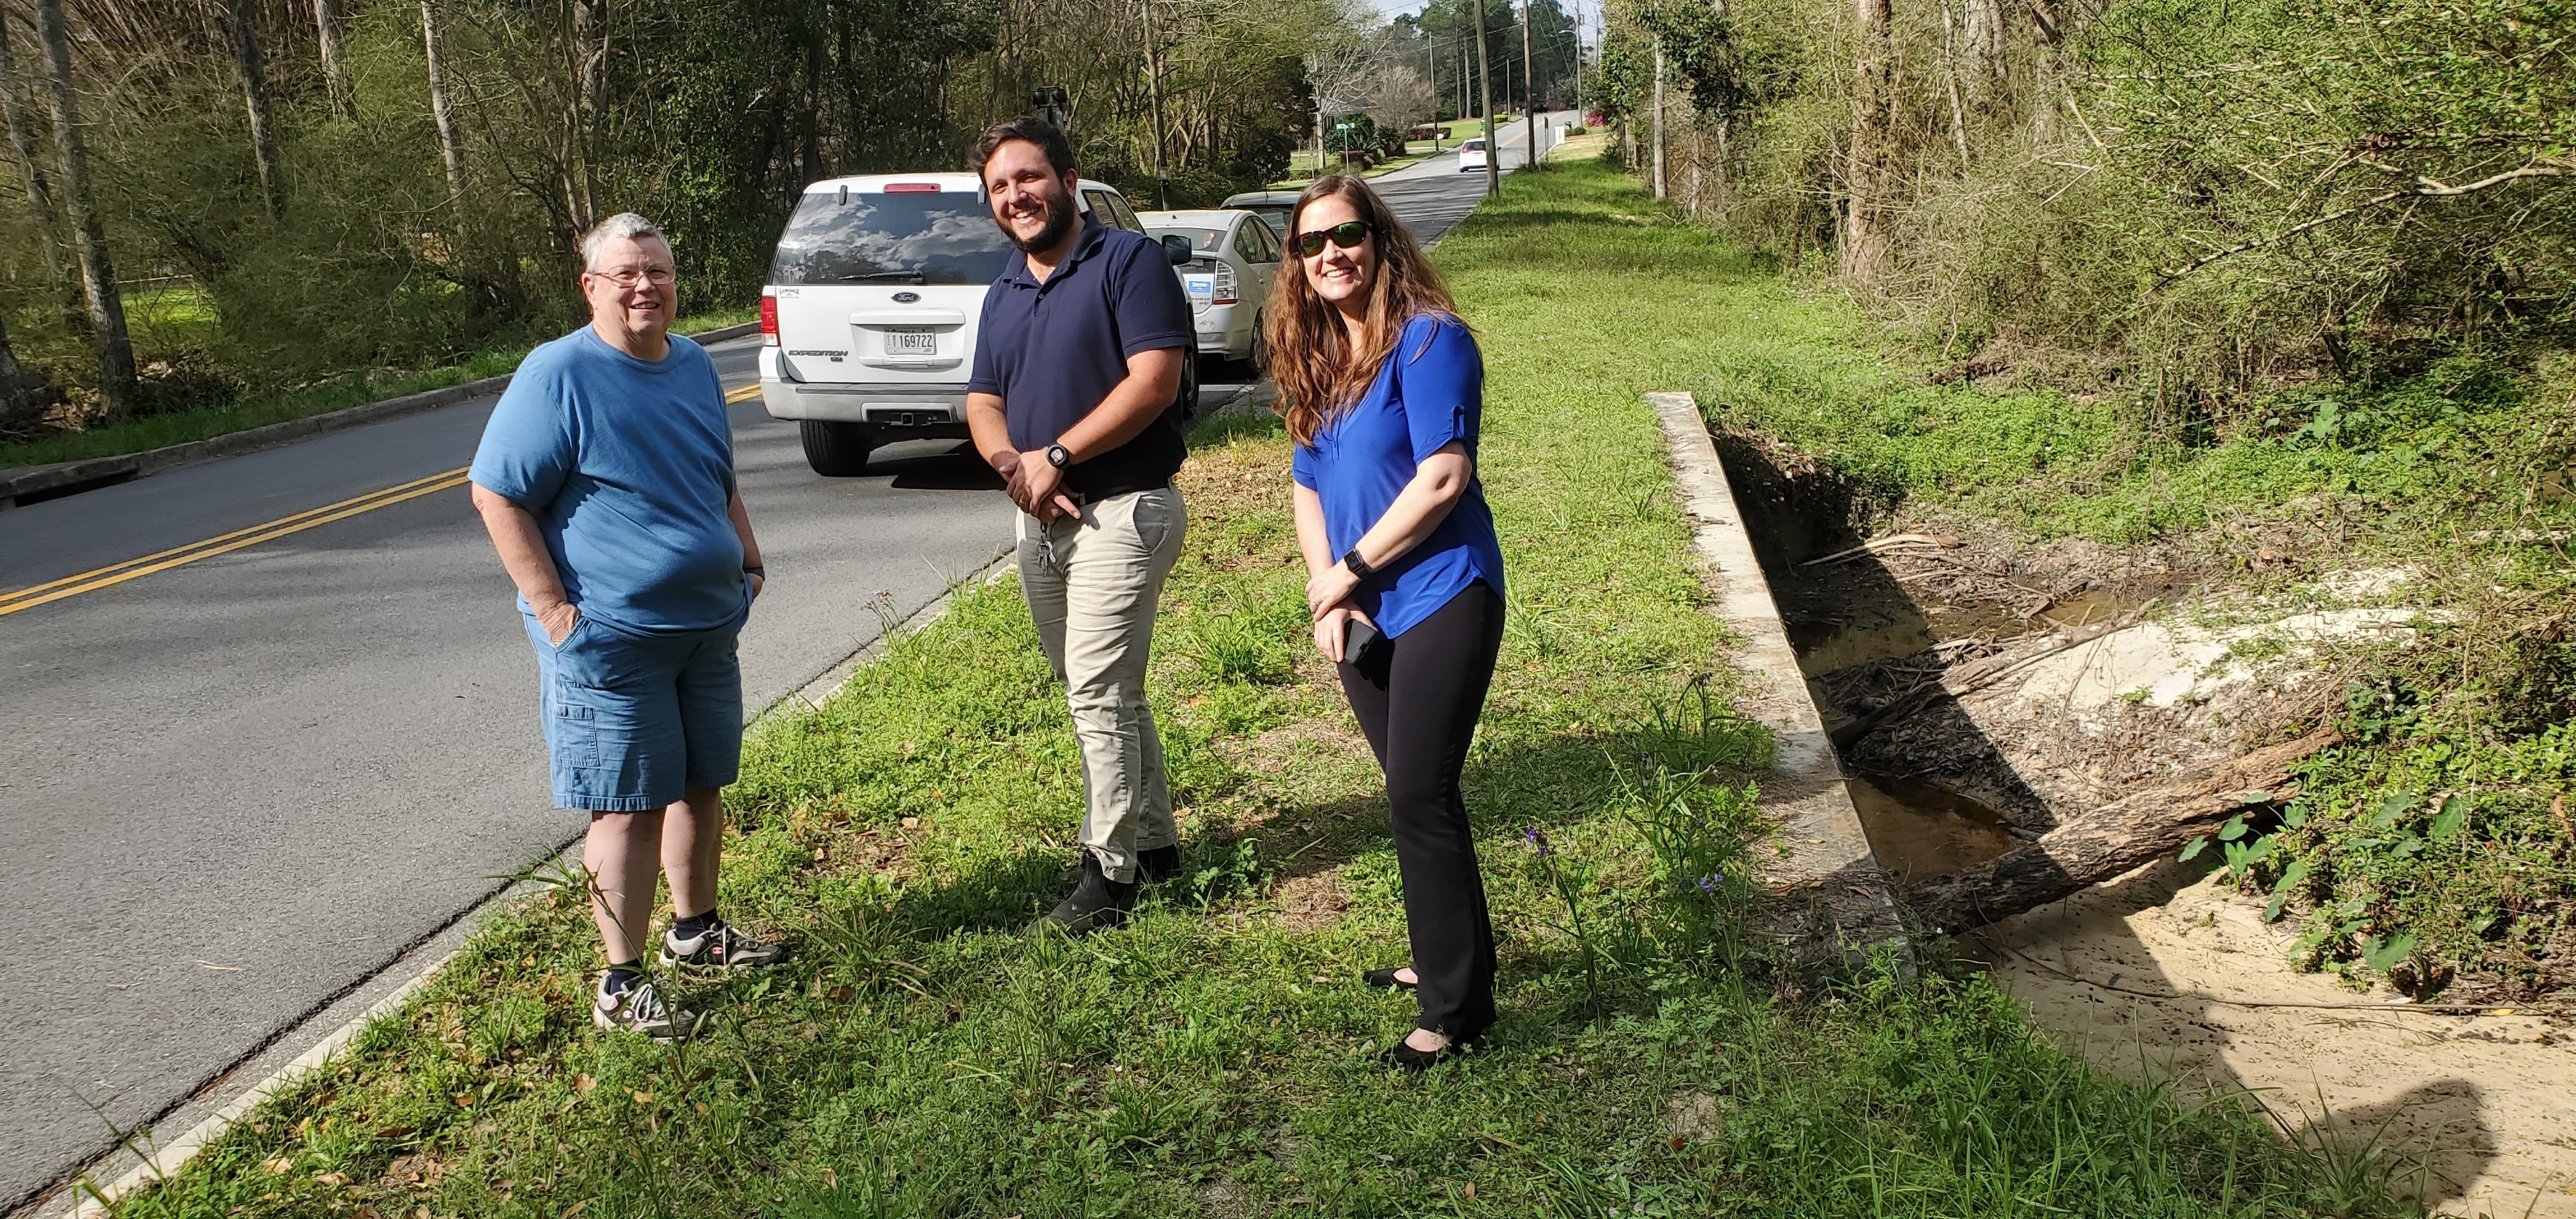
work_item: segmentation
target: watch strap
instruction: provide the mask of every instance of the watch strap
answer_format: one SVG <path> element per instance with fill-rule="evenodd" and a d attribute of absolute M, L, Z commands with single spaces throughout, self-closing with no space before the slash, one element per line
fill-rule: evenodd
<path fill-rule="evenodd" d="M 1343 564 L 1356 576 L 1364 579 L 1373 574 L 1374 570 L 1363 558 L 1355 545 L 1345 553 L 1342 559 Z"/>

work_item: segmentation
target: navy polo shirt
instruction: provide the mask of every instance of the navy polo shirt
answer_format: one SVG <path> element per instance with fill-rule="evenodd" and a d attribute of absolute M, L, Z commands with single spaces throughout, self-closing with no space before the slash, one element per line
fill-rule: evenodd
<path fill-rule="evenodd" d="M 1073 255 L 1041 285 L 1029 272 L 1025 255 L 1015 252 L 985 298 L 968 391 L 1002 398 L 1011 442 L 1023 452 L 1045 449 L 1090 413 L 1128 374 L 1126 359 L 1143 351 L 1191 346 L 1193 336 L 1192 311 L 1162 245 L 1140 234 L 1106 228 L 1087 215 Z M 1082 494 L 1164 484 L 1178 471 L 1186 452 L 1180 410 L 1168 409 L 1120 448 L 1090 457 L 1065 470 L 1065 486 Z"/>

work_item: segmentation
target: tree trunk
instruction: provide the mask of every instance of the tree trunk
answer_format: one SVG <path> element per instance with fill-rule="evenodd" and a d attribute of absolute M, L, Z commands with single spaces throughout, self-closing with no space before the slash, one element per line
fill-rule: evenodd
<path fill-rule="evenodd" d="M 604 120 L 606 97 L 605 75 L 608 51 L 607 10 L 610 0 L 573 0 L 573 46 L 577 92 L 573 117 L 576 172 L 575 180 L 567 183 L 567 195 L 573 209 L 572 226 L 579 233 L 586 233 L 597 221 L 598 182 L 596 169 L 597 147 Z"/>
<path fill-rule="evenodd" d="M 1651 173 L 1652 196 L 1659 200 L 1667 198 L 1665 88 L 1665 55 L 1659 36 L 1654 43 L 1650 153 L 1652 162 Z"/>
<path fill-rule="evenodd" d="M 40 252 L 50 284 L 61 293 L 58 297 L 66 317 L 77 315 L 79 292 L 60 226 L 60 216 L 44 166 L 38 158 L 36 136 L 26 111 L 5 13 L 0 13 L 0 127 L 5 127 L 11 159 L 20 173 L 37 229 Z"/>
<path fill-rule="evenodd" d="M 1885 251 L 1885 223 L 1893 174 L 1890 165 L 1894 104 L 1892 25 L 1892 0 L 1853 0 L 1857 28 L 1852 132 L 1847 164 L 1845 233 L 1841 253 L 1841 273 L 1860 285 L 1872 282 Z"/>
<path fill-rule="evenodd" d="M 256 0 L 230 0 L 229 22 L 234 62 L 244 96 L 250 133 L 267 214 L 273 222 L 281 217 L 285 202 L 283 175 L 264 78 L 264 70 L 256 20 Z"/>
<path fill-rule="evenodd" d="M 2004 12 L 2001 0 L 1963 0 L 1963 40 L 1970 98 L 1982 107 L 1990 103 L 2000 89 L 2006 74 Z"/>
<path fill-rule="evenodd" d="M 99 396 L 108 417 L 124 417 L 135 407 L 136 369 L 131 342 L 101 221 L 93 208 L 61 0 L 35 0 L 37 35 L 48 67 L 50 112 L 63 184 L 63 208 L 75 243 L 99 370 Z"/>
<path fill-rule="evenodd" d="M 31 375 L 17 360 L 7 335 L 4 323 L 0 323 L 0 441 L 18 441 L 35 437 L 45 430 L 44 415 L 59 398 L 54 388 L 41 378 Z"/>
<path fill-rule="evenodd" d="M 2251 805 L 2290 799 L 2289 767 L 2342 740 L 2330 727 L 2229 760 L 2200 767 L 2177 782 L 2123 798 L 1994 859 L 1911 887 L 1902 894 L 1902 902 L 1927 924 L 1950 932 L 1983 925 L 2070 895 L 2172 853 L 2193 838 L 2212 832 Z"/>
<path fill-rule="evenodd" d="M 354 119 L 356 115 L 354 92 L 348 73 L 341 43 L 346 21 L 339 0 L 314 0 L 320 62 L 324 73 L 332 112 L 341 119 Z"/>
<path fill-rule="evenodd" d="M 420 0 L 428 87 L 434 121 L 438 133 L 446 181 L 451 194 L 450 203 L 461 210 L 466 192 L 463 158 L 453 114 L 448 102 L 440 42 L 441 38 L 434 0 Z"/>

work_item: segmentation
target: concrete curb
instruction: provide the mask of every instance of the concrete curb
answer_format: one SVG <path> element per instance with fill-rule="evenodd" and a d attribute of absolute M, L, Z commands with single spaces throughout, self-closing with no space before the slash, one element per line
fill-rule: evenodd
<path fill-rule="evenodd" d="M 1744 709 L 1774 730 L 1775 775 L 1762 785 L 1761 808 L 1777 821 L 1777 851 L 1758 852 L 1765 883 L 1780 906 L 1778 933 L 1811 963 L 1860 961 L 1884 944 L 1910 966 L 1913 954 L 1887 877 L 1877 862 L 1845 783 L 1837 756 L 1789 639 L 1705 422 L 1689 393 L 1647 393 L 1655 410 L 1668 443 L 1677 490 L 1690 521 L 1703 582 L 1714 596 L 1711 611 L 1743 642 L 1741 652 L 1755 682 Z"/>
<path fill-rule="evenodd" d="M 114 1203 L 175 1174 L 265 1100 L 313 1072 L 327 1067 L 370 1023 L 400 1011 L 404 1003 L 445 969 L 484 920 L 507 904 L 543 887 L 549 863 L 569 868 L 580 864 L 578 836 L 403 953 L 375 975 L 361 980 L 302 1023 L 280 1032 L 266 1047 L 155 1121 L 156 1125 L 202 1113 L 183 1133 L 165 1143 L 157 1140 L 149 1124 L 49 1194 L 12 1213 L 13 1219 L 104 1219 Z M 928 628 L 942 618 L 959 590 L 994 582 L 1016 571 L 1010 549 L 813 677 L 747 711 L 746 734 L 771 717 L 827 704 L 859 669 L 878 658 L 896 640 Z M 292 1049 L 312 1027 L 338 1018 L 339 1023 L 298 1053 Z M 258 1080 L 228 1100 L 220 1100 L 228 1081 L 256 1071 Z M 111 1172 L 116 1176 L 106 1185 L 96 1183 Z"/>
<path fill-rule="evenodd" d="M 0 471 L 0 509 L 129 481 L 179 464 L 238 455 L 318 435 L 350 429 L 439 408 L 506 389 L 512 374 L 504 374 L 138 453 Z M 701 343 L 721 342 L 757 331 L 757 321 L 688 335 Z"/>

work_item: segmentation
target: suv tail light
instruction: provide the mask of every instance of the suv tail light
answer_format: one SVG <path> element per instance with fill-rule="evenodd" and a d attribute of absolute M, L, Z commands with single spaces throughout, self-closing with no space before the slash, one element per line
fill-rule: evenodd
<path fill-rule="evenodd" d="M 774 291 L 765 289 L 760 299 L 759 313 L 760 329 L 764 346 L 779 346 L 780 340 L 778 310 Z"/>
<path fill-rule="evenodd" d="M 1230 263 L 1220 258 L 1214 260 L 1214 286 L 1211 304 L 1230 304 L 1239 302 L 1238 280 L 1236 271 Z"/>

